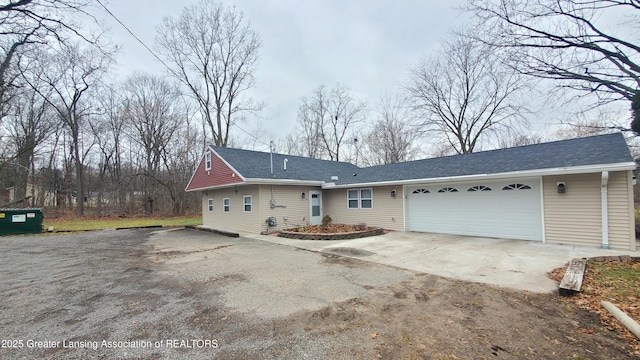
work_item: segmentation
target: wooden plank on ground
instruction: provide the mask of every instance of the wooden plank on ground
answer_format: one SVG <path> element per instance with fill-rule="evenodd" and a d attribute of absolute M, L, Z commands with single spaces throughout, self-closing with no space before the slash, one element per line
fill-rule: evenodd
<path fill-rule="evenodd" d="M 564 276 L 560 284 L 559 289 L 559 294 L 562 296 L 567 296 L 572 295 L 580 291 L 582 284 L 585 270 L 586 266 L 586 258 L 575 258 L 570 261 Z"/>

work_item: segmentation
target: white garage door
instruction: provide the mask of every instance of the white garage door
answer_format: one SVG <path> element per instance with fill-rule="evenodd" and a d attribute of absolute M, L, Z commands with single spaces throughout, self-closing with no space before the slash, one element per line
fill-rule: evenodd
<path fill-rule="evenodd" d="M 463 183 L 447 183 L 435 185 L 413 186 L 405 188 L 407 196 L 407 230 L 412 231 L 442 233 L 529 240 L 542 240 L 541 196 L 540 179 L 535 179 L 467 182 Z"/>

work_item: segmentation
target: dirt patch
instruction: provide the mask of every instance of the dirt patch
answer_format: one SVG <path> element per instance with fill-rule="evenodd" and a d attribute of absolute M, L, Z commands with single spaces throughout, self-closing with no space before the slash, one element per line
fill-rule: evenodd
<path fill-rule="evenodd" d="M 277 340 L 263 348 L 264 353 L 257 358 L 266 358 L 268 354 L 281 358 L 295 358 L 304 353 L 320 358 L 355 359 L 524 359 L 566 359 L 573 358 L 596 359 L 628 359 L 628 348 L 599 325 L 596 317 L 573 306 L 559 305 L 556 296 L 530 294 L 446 280 L 428 275 L 421 275 L 397 286 L 377 287 L 373 296 L 333 303 L 321 309 L 254 325 L 250 332 L 243 332 L 243 336 L 258 342 L 262 333 L 276 336 Z M 238 345 L 233 352 L 222 352 L 228 358 L 253 358 L 251 348 Z M 291 347 L 284 350 L 282 344 L 296 344 Z"/>
<path fill-rule="evenodd" d="M 373 255 L 374 253 L 371 252 L 363 249 L 344 247 L 335 247 L 327 249 L 323 251 L 339 255 L 353 256 L 358 257 L 364 257 Z"/>

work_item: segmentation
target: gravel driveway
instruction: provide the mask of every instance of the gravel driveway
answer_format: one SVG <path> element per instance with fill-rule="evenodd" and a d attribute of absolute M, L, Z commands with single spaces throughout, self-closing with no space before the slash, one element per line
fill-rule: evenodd
<path fill-rule="evenodd" d="M 190 230 L 114 230 L 67 235 L 17 236 L 0 238 L 0 270 L 2 274 L 0 312 L 1 338 L 0 357 L 12 359 L 33 358 L 72 359 L 100 358 L 197 359 L 214 357 L 223 359 L 380 358 L 477 358 L 498 356 L 502 359 L 575 357 L 621 359 L 629 356 L 626 344 L 601 326 L 594 315 L 558 302 L 553 295 L 538 295 L 453 280 L 326 253 L 318 253 L 246 238 L 233 239 Z"/>

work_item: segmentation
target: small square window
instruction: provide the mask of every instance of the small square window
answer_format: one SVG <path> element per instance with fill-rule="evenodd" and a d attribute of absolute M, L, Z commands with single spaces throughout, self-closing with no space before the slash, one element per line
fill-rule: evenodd
<path fill-rule="evenodd" d="M 211 212 L 214 210 L 214 203 L 213 199 L 208 199 L 208 211 Z"/>
<path fill-rule="evenodd" d="M 224 198 L 223 201 L 223 212 L 228 213 L 230 212 L 230 198 Z"/>
<path fill-rule="evenodd" d="M 244 212 L 251 212 L 252 210 L 252 197 L 251 195 L 247 195 L 243 197 Z"/>

